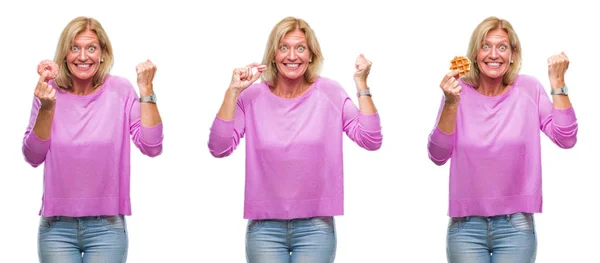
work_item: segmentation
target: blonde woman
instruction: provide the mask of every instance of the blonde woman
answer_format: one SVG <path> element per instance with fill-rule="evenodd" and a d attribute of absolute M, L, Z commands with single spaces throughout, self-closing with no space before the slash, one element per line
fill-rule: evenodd
<path fill-rule="evenodd" d="M 429 137 L 428 149 L 430 158 L 436 165 L 442 165 L 451 159 L 450 175 L 449 216 L 451 217 L 447 234 L 447 262 L 503 262 L 522 263 L 535 261 L 537 245 L 533 214 L 542 212 L 541 149 L 540 130 L 561 148 L 570 148 L 575 145 L 578 126 L 565 83 L 565 74 L 569 61 L 564 53 L 551 56 L 548 60 L 548 75 L 551 86 L 550 90 L 545 89 L 535 77 L 518 74 L 521 63 L 521 44 L 509 21 L 490 16 L 478 25 L 472 35 L 467 54 L 472 63 L 470 72 L 461 78 L 457 78 L 457 71 L 449 72 L 440 83 L 444 96 L 435 127 Z"/>
<path fill-rule="evenodd" d="M 273 29 L 269 37 L 262 64 L 251 64 L 246 67 L 235 69 L 222 105 L 212 125 L 209 141 L 210 152 L 216 157 L 224 157 L 230 155 L 238 145 L 242 137 L 246 136 L 246 182 L 244 218 L 249 219 L 246 235 L 246 253 L 248 262 L 307 262 L 322 263 L 335 261 L 336 240 L 334 216 L 343 215 L 343 191 L 342 136 L 344 132 L 361 147 L 371 151 L 379 149 L 382 142 L 380 120 L 367 86 L 367 77 L 372 63 L 361 55 L 356 60 L 354 77 L 359 107 L 355 106 L 345 90 L 335 81 L 319 76 L 319 70 L 323 62 L 323 57 L 315 34 L 305 20 L 289 17 L 279 22 Z M 252 84 L 262 76 L 263 82 Z"/>
<path fill-rule="evenodd" d="M 41 75 L 36 86 L 29 125 L 26 130 L 22 147 L 25 160 L 34 167 L 44 164 L 43 195 L 38 240 L 38 251 L 40 263 L 69 263 L 94 262 L 117 263 L 126 261 L 128 246 L 127 230 L 124 216 L 131 215 L 130 192 L 130 137 L 143 154 L 156 157 L 162 150 L 162 122 L 157 107 L 152 83 L 156 68 L 149 60 L 136 66 L 139 98 L 130 82 L 124 78 L 108 74 L 114 62 L 112 46 L 106 33 L 99 22 L 92 18 L 78 17 L 67 24 L 60 37 L 54 60 L 60 67 L 56 78 L 47 82 L 47 72 Z"/>

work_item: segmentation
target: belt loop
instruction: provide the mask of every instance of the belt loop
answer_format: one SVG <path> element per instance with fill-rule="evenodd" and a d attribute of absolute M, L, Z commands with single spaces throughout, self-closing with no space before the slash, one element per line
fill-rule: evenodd
<path fill-rule="evenodd" d="M 464 218 L 466 220 L 464 221 L 469 221 L 470 220 L 470 216 L 468 216 Z"/>
<path fill-rule="evenodd" d="M 57 221 L 60 221 L 61 219 L 61 217 L 60 216 L 56 216 L 53 218 Z"/>
<path fill-rule="evenodd" d="M 511 214 L 508 214 L 506 217 L 507 221 L 510 221 L 511 219 Z"/>

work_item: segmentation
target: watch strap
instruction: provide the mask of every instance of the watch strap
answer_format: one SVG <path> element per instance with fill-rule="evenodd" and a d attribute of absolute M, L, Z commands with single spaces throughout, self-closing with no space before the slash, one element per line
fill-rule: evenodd
<path fill-rule="evenodd" d="M 156 96 L 153 92 L 150 96 L 146 96 L 142 97 L 139 98 L 139 102 L 142 103 L 148 102 L 149 103 L 155 103 L 156 105 L 157 98 L 156 100 Z"/>
<path fill-rule="evenodd" d="M 568 92 L 567 87 L 565 84 L 564 86 L 558 89 L 552 90 L 551 91 L 551 95 L 568 95 Z"/>
<path fill-rule="evenodd" d="M 359 92 L 357 92 L 357 97 L 361 98 L 359 97 L 363 96 L 369 96 L 371 97 L 372 95 L 369 88 L 362 90 Z"/>

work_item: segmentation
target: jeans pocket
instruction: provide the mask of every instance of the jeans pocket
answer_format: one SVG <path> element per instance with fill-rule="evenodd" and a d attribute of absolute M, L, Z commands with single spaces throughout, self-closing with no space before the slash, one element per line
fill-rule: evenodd
<path fill-rule="evenodd" d="M 264 224 L 264 220 L 248 220 L 247 228 L 246 231 L 247 233 L 251 233 L 257 231 L 262 228 L 263 224 Z"/>
<path fill-rule="evenodd" d="M 458 233 L 463 227 L 464 223 L 464 219 L 462 218 L 450 218 L 449 221 L 447 229 L 447 233 L 450 234 Z"/>
<path fill-rule="evenodd" d="M 313 217 L 309 219 L 314 229 L 330 233 L 334 233 L 335 231 L 335 227 L 334 218 L 331 216 L 324 216 L 320 217 Z"/>
<path fill-rule="evenodd" d="M 38 229 L 39 233 L 44 233 L 48 231 L 53 227 L 55 222 L 53 217 L 47 217 L 41 216 L 40 218 L 39 227 Z"/>
<path fill-rule="evenodd" d="M 104 226 L 105 227 L 110 230 L 125 231 L 125 220 L 124 216 L 120 215 L 115 215 L 117 216 L 106 216 L 101 218 L 101 221 Z"/>
<path fill-rule="evenodd" d="M 535 230 L 533 215 L 529 213 L 515 213 L 510 216 L 510 220 L 509 221 L 511 226 L 515 229 L 522 232 L 533 234 Z"/>

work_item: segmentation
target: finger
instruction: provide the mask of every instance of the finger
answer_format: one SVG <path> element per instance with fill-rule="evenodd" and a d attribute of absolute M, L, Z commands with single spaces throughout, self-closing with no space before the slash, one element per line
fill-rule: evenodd
<path fill-rule="evenodd" d="M 455 78 L 450 78 L 445 84 L 443 88 L 445 90 L 450 91 L 454 89 L 459 85 Z"/>
<path fill-rule="evenodd" d="M 453 86 L 450 90 L 452 93 L 456 95 L 460 94 L 460 93 L 462 90 L 462 86 L 458 85 L 457 86 Z"/>
<path fill-rule="evenodd" d="M 240 69 L 237 69 L 237 68 L 233 70 L 233 78 L 236 80 L 240 80 L 241 78 L 241 73 Z"/>
<path fill-rule="evenodd" d="M 252 73 L 253 68 L 251 67 L 247 67 L 246 70 L 246 77 L 247 79 L 251 79 L 253 75 L 253 71 Z"/>
<path fill-rule="evenodd" d="M 252 68 L 262 66 L 260 63 L 254 62 L 249 64 L 245 67 L 249 68 Z"/>
<path fill-rule="evenodd" d="M 454 71 L 452 72 L 447 74 L 442 81 L 440 85 L 444 89 L 448 89 L 446 88 L 450 87 L 452 82 L 456 81 L 456 77 L 455 79 L 454 76 L 459 73 L 456 71 L 455 73 Z"/>
<path fill-rule="evenodd" d="M 448 72 L 444 77 L 442 81 L 442 84 L 446 82 L 447 80 L 452 78 L 458 74 L 459 72 L 457 70 L 453 70 L 453 71 Z"/>
<path fill-rule="evenodd" d="M 46 93 L 45 92 L 47 88 L 48 84 L 45 82 L 43 82 L 39 84 L 38 85 L 36 89 L 36 93 L 40 96 L 41 96 Z"/>
<path fill-rule="evenodd" d="M 46 83 L 44 90 L 43 89 L 44 94 L 48 95 L 49 94 L 54 90 L 51 85 L 47 85 Z"/>
<path fill-rule="evenodd" d="M 367 64 L 367 61 L 364 57 L 360 56 L 359 56 L 356 61 L 356 63 L 361 64 Z"/>
<path fill-rule="evenodd" d="M 560 53 L 562 54 L 561 55 L 568 59 L 568 57 L 565 53 L 564 51 Z"/>
<path fill-rule="evenodd" d="M 252 76 L 252 80 L 251 78 L 250 83 L 254 83 L 255 81 L 259 79 L 262 73 L 262 71 L 258 71 Z"/>
<path fill-rule="evenodd" d="M 257 68 L 258 71 L 261 72 L 266 71 L 267 69 L 267 65 L 259 65 Z"/>
<path fill-rule="evenodd" d="M 38 83 L 45 83 L 47 78 L 49 74 L 49 72 L 45 70 L 41 73 L 43 74 L 40 74 L 40 79 L 39 77 Z"/>
<path fill-rule="evenodd" d="M 238 72 L 240 80 L 245 80 L 247 77 L 247 72 L 246 68 L 242 68 L 238 69 Z"/>
<path fill-rule="evenodd" d="M 49 98 L 54 99 L 56 98 L 56 90 L 50 86 L 51 88 L 51 90 L 49 94 Z"/>

